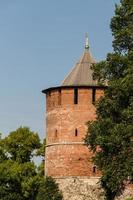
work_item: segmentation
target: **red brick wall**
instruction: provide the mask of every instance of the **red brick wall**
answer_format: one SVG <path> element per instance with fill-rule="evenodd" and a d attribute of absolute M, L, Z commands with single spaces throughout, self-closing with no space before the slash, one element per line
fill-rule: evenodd
<path fill-rule="evenodd" d="M 67 88 L 69 89 L 62 89 L 61 92 L 57 90 L 52 90 L 46 94 L 46 108 L 47 112 L 46 123 L 46 129 L 47 135 L 46 133 L 47 145 L 45 159 L 46 159 L 45 166 L 45 171 L 46 175 L 51 176 L 98 176 L 100 173 L 93 173 L 93 165 L 91 162 L 92 153 L 88 151 L 88 148 L 82 144 L 84 138 L 86 134 L 87 127 L 86 122 L 90 120 L 95 120 L 96 116 L 95 111 L 95 107 L 92 102 L 92 89 L 86 88 L 78 88 L 78 104 L 74 104 L 74 89 Z M 105 92 L 101 89 L 96 89 L 96 100 L 98 100 Z M 77 128 L 77 137 L 75 134 Z M 78 142 L 78 144 L 75 143 Z"/>

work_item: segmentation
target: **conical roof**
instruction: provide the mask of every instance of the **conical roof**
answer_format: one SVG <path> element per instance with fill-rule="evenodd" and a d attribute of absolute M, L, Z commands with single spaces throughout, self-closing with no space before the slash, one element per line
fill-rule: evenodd
<path fill-rule="evenodd" d="M 93 77 L 93 70 L 91 69 L 92 65 L 92 64 L 96 63 L 90 52 L 88 42 L 88 38 L 87 38 L 84 52 L 82 56 L 78 62 L 76 64 L 71 71 L 66 77 L 62 83 L 61 85 L 64 86 L 96 86 L 97 84 L 97 80 L 94 80 Z"/>

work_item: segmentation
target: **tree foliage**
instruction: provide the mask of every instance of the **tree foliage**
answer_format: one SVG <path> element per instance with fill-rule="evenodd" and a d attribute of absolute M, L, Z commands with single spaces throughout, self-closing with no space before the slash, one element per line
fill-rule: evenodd
<path fill-rule="evenodd" d="M 105 191 L 106 197 L 109 200 L 113 199 L 122 192 L 127 182 L 133 182 L 133 0 L 121 0 L 120 5 L 116 5 L 115 14 L 111 21 L 111 27 L 114 38 L 113 42 L 114 52 L 108 54 L 106 60 L 101 62 L 94 66 L 94 76 L 98 78 L 100 85 L 108 81 L 108 87 L 105 91 L 105 96 L 101 98 L 97 105 L 97 118 L 95 122 L 88 122 L 88 132 L 85 139 L 85 143 L 90 146 L 91 150 L 95 153 L 94 162 L 102 172 L 101 183 Z"/>
<path fill-rule="evenodd" d="M 8 136 L 3 139 L 0 136 L 0 200 L 39 200 L 43 199 L 54 200 L 61 200 L 62 196 L 58 188 L 58 186 L 55 182 L 51 177 L 46 177 L 44 180 L 44 155 L 46 140 L 44 139 L 43 143 L 41 143 L 38 134 L 32 131 L 27 127 L 20 127 L 15 131 L 11 132 Z M 42 163 L 37 167 L 35 164 L 33 157 L 37 156 L 41 156 L 43 159 Z"/>
<path fill-rule="evenodd" d="M 35 151 L 41 147 L 40 139 L 39 138 L 38 134 L 31 131 L 30 130 L 28 127 L 20 127 L 15 131 L 11 132 L 8 137 L 6 137 L 3 141 L 5 150 L 7 151 L 8 155 L 9 158 L 20 163 L 28 162 L 31 161 L 31 160 L 35 154 Z"/>
<path fill-rule="evenodd" d="M 31 131 L 30 130 L 29 128 L 25 127 L 20 127 L 15 131 L 11 132 L 8 136 L 3 139 L 0 139 L 0 200 L 34 200 L 36 199 L 36 195 L 40 186 L 40 182 L 42 181 L 43 177 L 40 173 L 38 173 L 37 167 L 33 161 L 33 157 L 40 148 L 42 148 L 38 134 Z"/>
<path fill-rule="evenodd" d="M 42 183 L 37 196 L 37 200 L 62 200 L 63 198 L 62 194 L 59 190 L 58 185 L 53 178 L 49 177 L 46 177 L 42 182 Z"/>

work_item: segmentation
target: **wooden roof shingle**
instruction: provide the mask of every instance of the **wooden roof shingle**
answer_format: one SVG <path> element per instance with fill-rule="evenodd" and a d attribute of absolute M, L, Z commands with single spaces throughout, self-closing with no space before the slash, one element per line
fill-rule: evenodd
<path fill-rule="evenodd" d="M 79 61 L 76 64 L 71 71 L 63 81 L 61 85 L 62 86 L 96 86 L 98 85 L 97 80 L 94 80 L 93 77 L 93 70 L 91 69 L 92 65 L 92 64 L 96 63 L 94 59 L 91 54 L 90 49 L 89 51 L 89 46 L 86 46 L 83 54 Z"/>

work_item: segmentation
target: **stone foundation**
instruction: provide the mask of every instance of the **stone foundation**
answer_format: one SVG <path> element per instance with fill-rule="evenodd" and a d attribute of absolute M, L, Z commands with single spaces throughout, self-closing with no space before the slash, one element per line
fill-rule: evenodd
<path fill-rule="evenodd" d="M 59 187 L 63 194 L 64 199 L 62 200 L 104 200 L 104 191 L 100 188 L 100 184 L 97 182 L 99 182 L 99 178 L 93 177 L 89 178 L 83 177 L 64 177 L 60 178 L 55 178 L 57 183 L 59 184 Z M 133 197 L 133 189 L 132 187 L 128 187 L 124 192 L 123 195 L 116 199 L 121 200 L 125 200 L 126 198 Z"/>

